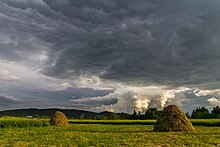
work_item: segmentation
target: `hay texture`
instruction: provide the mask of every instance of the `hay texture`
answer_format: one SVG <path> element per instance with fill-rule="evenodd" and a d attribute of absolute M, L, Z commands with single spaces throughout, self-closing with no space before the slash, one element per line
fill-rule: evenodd
<path fill-rule="evenodd" d="M 54 126 L 68 126 L 68 122 L 66 117 L 65 114 L 59 111 L 56 111 L 52 116 L 50 120 L 50 124 Z"/>
<path fill-rule="evenodd" d="M 163 109 L 163 110 L 159 116 L 155 125 L 154 126 L 154 130 L 152 131 L 161 132 L 170 132 L 187 131 L 193 131 L 194 129 L 193 125 L 192 124 L 188 118 L 186 116 L 181 110 L 181 109 L 174 105 L 170 105 Z"/>

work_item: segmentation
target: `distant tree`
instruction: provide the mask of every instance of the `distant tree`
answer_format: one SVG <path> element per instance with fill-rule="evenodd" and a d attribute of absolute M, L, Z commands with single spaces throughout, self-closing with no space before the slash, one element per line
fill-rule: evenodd
<path fill-rule="evenodd" d="M 121 118 L 119 114 L 113 113 L 111 114 L 106 115 L 106 118 L 109 120 L 120 120 Z"/>
<path fill-rule="evenodd" d="M 186 112 L 185 114 L 188 119 L 192 118 L 191 117 L 189 112 Z"/>
<path fill-rule="evenodd" d="M 220 107 L 218 106 L 214 107 L 213 108 L 213 109 L 211 113 L 214 114 L 220 114 Z"/>
<path fill-rule="evenodd" d="M 80 119 L 84 119 L 85 115 L 86 114 L 82 113 L 81 112 Z"/>
<path fill-rule="evenodd" d="M 159 114 L 159 110 L 156 108 L 149 108 L 145 113 L 144 117 L 145 115 L 145 119 L 157 119 L 157 118 Z"/>
<path fill-rule="evenodd" d="M 200 108 L 199 106 L 198 108 L 195 109 L 197 110 L 193 110 L 191 116 L 192 118 L 196 119 L 201 118 L 205 118 L 209 117 L 210 112 L 209 111 L 207 108 L 203 107 Z"/>
<path fill-rule="evenodd" d="M 107 117 L 103 115 L 98 115 L 93 118 L 96 120 L 107 120 Z"/>
<path fill-rule="evenodd" d="M 120 119 L 129 119 L 130 118 L 130 114 L 124 113 L 120 113 L 117 115 L 120 115 Z"/>
<path fill-rule="evenodd" d="M 136 120 L 139 118 L 137 112 L 134 110 L 133 114 L 131 115 L 131 119 Z"/>

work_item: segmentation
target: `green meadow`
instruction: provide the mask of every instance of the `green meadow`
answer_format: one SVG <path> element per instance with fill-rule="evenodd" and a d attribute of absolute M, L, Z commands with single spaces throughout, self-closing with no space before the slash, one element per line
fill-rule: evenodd
<path fill-rule="evenodd" d="M 195 132 L 152 132 L 153 126 L 156 120 L 69 120 L 69 126 L 65 127 L 58 127 L 50 126 L 47 119 L 42 119 L 10 118 L 0 118 L 0 146 L 9 146 L 7 147 L 16 146 L 22 147 L 29 146 L 65 146 L 80 146 L 84 147 L 89 146 L 135 146 L 145 146 L 149 147 L 154 146 L 158 147 L 163 146 L 202 146 L 200 147 L 209 146 L 220 146 L 220 120 L 192 120 L 196 130 Z"/>

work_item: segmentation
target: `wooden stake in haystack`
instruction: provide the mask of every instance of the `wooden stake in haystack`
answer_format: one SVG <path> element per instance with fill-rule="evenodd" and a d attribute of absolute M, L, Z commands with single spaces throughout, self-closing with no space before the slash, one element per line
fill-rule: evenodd
<path fill-rule="evenodd" d="M 65 114 L 59 111 L 56 111 L 52 116 L 50 120 L 51 125 L 56 126 L 68 126 L 68 122 L 66 117 Z"/>
<path fill-rule="evenodd" d="M 170 105 L 163 109 L 163 110 L 159 116 L 155 125 L 154 126 L 154 130 L 152 131 L 161 132 L 170 132 L 187 131 L 193 131 L 194 129 L 193 125 L 192 124 L 188 118 L 186 116 L 181 110 L 181 109 L 174 105 Z"/>

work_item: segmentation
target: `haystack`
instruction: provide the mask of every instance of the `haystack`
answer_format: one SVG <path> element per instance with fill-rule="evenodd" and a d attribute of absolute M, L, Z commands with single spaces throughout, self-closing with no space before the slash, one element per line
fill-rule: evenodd
<path fill-rule="evenodd" d="M 186 116 L 181 110 L 181 109 L 174 105 L 170 105 L 163 109 L 163 110 L 159 116 L 155 125 L 153 131 L 160 132 L 168 132 L 189 131 L 193 131 L 194 129 L 191 122 L 190 121 Z"/>
<path fill-rule="evenodd" d="M 56 126 L 67 126 L 68 124 L 67 118 L 66 118 L 65 114 L 59 111 L 56 111 L 52 116 L 50 120 L 51 125 Z"/>

